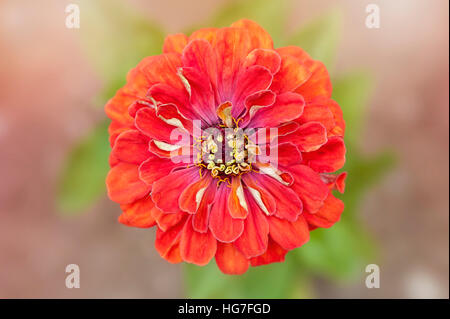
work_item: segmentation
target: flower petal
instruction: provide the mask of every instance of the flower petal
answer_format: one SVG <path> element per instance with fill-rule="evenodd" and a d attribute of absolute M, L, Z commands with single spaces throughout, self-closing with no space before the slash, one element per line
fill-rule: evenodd
<path fill-rule="evenodd" d="M 296 131 L 291 134 L 280 137 L 279 143 L 288 142 L 292 143 L 298 147 L 300 151 L 305 152 L 309 152 L 314 151 L 318 149 L 327 142 L 327 132 L 325 127 L 321 123 L 317 122 L 309 122 L 298 127 Z"/>
<path fill-rule="evenodd" d="M 336 198 L 330 192 L 324 203 L 324 204 L 320 210 L 313 214 L 305 213 L 305 217 L 307 222 L 311 225 L 315 227 L 319 227 L 328 228 L 330 227 L 340 220 L 341 215 L 344 209 L 344 204 L 341 200 Z"/>
<path fill-rule="evenodd" d="M 108 195 L 111 200 L 123 204 L 129 204 L 141 198 L 150 192 L 151 187 L 142 181 L 139 177 L 138 166 L 134 164 L 124 163 L 120 163 L 110 169 L 106 179 L 106 183 Z"/>
<path fill-rule="evenodd" d="M 217 56 L 218 84 L 220 99 L 222 102 L 226 101 L 230 101 L 233 94 L 238 73 L 242 66 L 245 58 L 251 50 L 251 40 L 247 30 L 240 28 L 222 28 L 217 31 L 216 36 L 213 40 L 213 47 L 216 52 Z"/>
<path fill-rule="evenodd" d="M 181 54 L 188 41 L 188 37 L 184 34 L 180 33 L 176 34 L 172 34 L 167 36 L 164 41 L 163 49 L 163 53 L 177 53 Z"/>
<path fill-rule="evenodd" d="M 282 55 L 289 55 L 297 59 L 301 63 L 305 65 L 311 73 L 310 78 L 302 85 L 296 89 L 296 92 L 302 94 L 308 102 L 312 99 L 318 96 L 331 97 L 332 87 L 328 72 L 326 68 L 322 62 L 313 60 L 304 50 L 298 47 L 294 46 L 284 47 L 276 49 Z"/>
<path fill-rule="evenodd" d="M 179 247 L 181 235 L 186 222 L 186 218 L 184 218 L 172 227 L 166 231 L 162 231 L 162 230 L 158 228 L 156 234 L 155 247 L 161 257 L 167 260 L 172 263 L 178 263 L 182 261 L 180 254 Z"/>
<path fill-rule="evenodd" d="M 245 104 L 246 98 L 257 92 L 263 91 L 268 89 L 270 85 L 272 80 L 272 76 L 270 71 L 266 67 L 256 65 L 251 67 L 240 73 L 237 79 L 236 84 L 236 88 L 233 94 L 232 103 L 233 107 L 232 114 L 235 118 L 239 117 L 245 109 Z"/>
<path fill-rule="evenodd" d="M 228 197 L 228 205 L 230 213 L 233 218 L 245 219 L 248 213 L 248 206 L 245 198 L 244 191 L 243 187 L 241 183 L 241 179 L 237 177 L 232 178 L 231 187 L 231 191 Z"/>
<path fill-rule="evenodd" d="M 269 224 L 268 223 L 265 215 L 256 203 L 251 194 L 246 189 L 245 193 L 249 207 L 249 212 L 246 219 L 244 221 L 244 230 L 242 234 L 235 242 L 236 247 L 244 254 L 246 258 L 256 257 L 262 254 L 266 251 L 268 243 Z"/>
<path fill-rule="evenodd" d="M 254 174 L 254 178 L 257 183 L 262 187 L 266 189 L 273 197 L 277 199 L 276 208 L 274 215 L 282 219 L 285 219 L 291 222 L 297 220 L 298 216 L 302 213 L 303 207 L 302 202 L 297 195 L 291 188 L 281 184 L 275 181 L 271 178 L 265 175 L 258 174 Z"/>
<path fill-rule="evenodd" d="M 302 64 L 296 59 L 289 55 L 281 55 L 282 60 L 280 69 L 274 76 L 272 84 L 270 89 L 276 93 L 279 94 L 293 91 L 300 86 L 306 82 L 311 75 L 310 71 Z"/>
<path fill-rule="evenodd" d="M 143 228 L 148 228 L 154 226 L 156 223 L 152 212 L 157 209 L 152 201 L 150 196 L 147 196 L 130 204 L 124 204 L 120 206 L 123 212 L 119 217 L 119 222 L 127 226 Z"/>
<path fill-rule="evenodd" d="M 212 258 L 213 258 L 216 253 L 217 245 L 217 241 L 216 240 L 210 231 L 204 233 L 198 232 L 193 228 L 191 220 L 192 216 L 189 216 L 186 222 L 181 235 L 180 247 L 180 251 L 182 259 L 186 262 L 195 264 L 201 266 L 207 265 Z"/>
<path fill-rule="evenodd" d="M 250 67 L 256 65 L 265 66 L 273 75 L 279 71 L 281 64 L 281 58 L 279 54 L 274 50 L 264 49 L 259 48 L 255 49 L 248 54 L 244 62 L 244 67 Z"/>
<path fill-rule="evenodd" d="M 171 159 L 163 158 L 153 154 L 149 158 L 140 165 L 139 170 L 139 178 L 149 185 L 151 185 L 156 181 L 166 176 L 172 172 L 175 168 L 180 167 L 184 167 L 188 165 L 185 163 L 174 163 Z"/>
<path fill-rule="evenodd" d="M 273 42 L 271 36 L 259 25 L 253 21 L 246 19 L 242 19 L 233 23 L 230 27 L 241 28 L 248 30 L 251 40 L 251 47 L 254 48 L 273 49 Z"/>
<path fill-rule="evenodd" d="M 268 217 L 268 220 L 270 232 L 270 236 L 283 248 L 287 250 L 291 250 L 295 248 L 299 247 L 306 243 L 309 239 L 309 229 L 308 224 L 303 215 L 300 215 L 296 221 L 292 222 L 285 220 L 272 216 Z"/>
<path fill-rule="evenodd" d="M 304 165 L 295 165 L 290 167 L 286 169 L 291 173 L 295 181 L 291 187 L 297 194 L 302 201 L 304 207 L 308 212 L 313 213 L 322 207 L 324 201 L 327 196 L 329 191 L 327 185 L 321 180 L 320 176 L 309 167 Z"/>
<path fill-rule="evenodd" d="M 215 257 L 216 263 L 220 270 L 225 274 L 238 275 L 242 274 L 246 272 L 249 266 L 249 261 L 245 257 L 239 250 L 235 248 L 233 244 L 227 243 L 222 243 L 218 242 L 217 245 L 217 249 Z"/>
<path fill-rule="evenodd" d="M 152 186 L 152 199 L 157 207 L 167 213 L 177 213 L 182 212 L 179 207 L 178 200 L 181 193 L 189 184 L 199 179 L 198 168 L 194 167 L 192 168 L 188 168 L 175 171 L 164 177 L 154 182 Z"/>
<path fill-rule="evenodd" d="M 258 109 L 248 125 L 248 126 L 253 128 L 264 127 L 277 127 L 277 126 L 295 119 L 301 116 L 303 112 L 304 105 L 304 101 L 301 95 L 295 93 L 287 92 L 288 93 L 281 94 L 277 96 L 275 103 L 267 107 Z"/>
<path fill-rule="evenodd" d="M 276 262 L 284 262 L 285 258 L 285 256 L 288 251 L 284 249 L 279 245 L 269 236 L 269 240 L 267 249 L 265 253 L 259 256 L 250 259 L 251 265 L 253 266 L 257 266 L 264 265 Z"/>
<path fill-rule="evenodd" d="M 111 152 L 114 157 L 120 161 L 135 164 L 139 164 L 149 158 L 151 154 L 148 150 L 149 144 L 149 138 L 142 134 L 136 130 L 127 130 L 119 135 Z"/>
<path fill-rule="evenodd" d="M 306 164 L 316 171 L 321 173 L 328 172 L 333 172 L 338 170 L 344 166 L 345 160 L 345 155 L 346 151 L 344 142 L 342 137 L 329 137 L 328 142 L 316 151 L 307 153 L 303 153 L 304 164 Z"/>
<path fill-rule="evenodd" d="M 238 238 L 243 232 L 244 222 L 240 219 L 232 218 L 229 212 L 227 205 L 227 201 L 230 191 L 230 190 L 223 182 L 219 187 L 219 188 L 216 192 L 216 196 L 214 200 L 214 203 L 211 209 L 209 224 L 210 229 L 216 239 L 222 242 L 232 242 Z"/>

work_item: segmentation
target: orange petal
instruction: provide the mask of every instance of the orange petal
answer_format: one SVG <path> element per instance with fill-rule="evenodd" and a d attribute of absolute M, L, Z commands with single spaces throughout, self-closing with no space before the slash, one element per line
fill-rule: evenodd
<path fill-rule="evenodd" d="M 165 39 L 163 47 L 163 53 L 177 53 L 181 54 L 183 50 L 187 44 L 188 40 L 188 38 L 185 34 L 180 33 L 176 34 L 168 35 Z"/>
<path fill-rule="evenodd" d="M 304 50 L 298 47 L 294 46 L 287 46 L 289 47 L 278 48 L 277 51 L 282 55 L 289 55 L 297 59 L 299 62 L 307 67 L 311 74 L 310 78 L 306 82 L 296 89 L 296 92 L 302 94 L 307 102 L 308 102 L 318 96 L 330 98 L 332 93 L 332 87 L 328 72 L 326 68 L 322 62 L 313 60 Z"/>
<path fill-rule="evenodd" d="M 125 225 L 135 227 L 146 228 L 154 226 L 156 223 L 152 211 L 157 209 L 149 196 L 143 198 L 134 202 L 135 203 L 120 205 L 123 212 L 119 217 L 119 222 Z"/>
<path fill-rule="evenodd" d="M 145 183 L 139 178 L 138 167 L 137 165 L 126 163 L 119 163 L 110 170 L 106 178 L 106 184 L 109 198 L 114 201 L 123 204 L 129 204 L 149 193 L 151 187 Z"/>
<path fill-rule="evenodd" d="M 259 25 L 255 22 L 246 19 L 242 19 L 232 24 L 231 27 L 241 28 L 245 29 L 249 32 L 251 40 L 251 47 L 254 48 L 273 49 L 273 42 L 271 37 L 268 32 L 267 32 Z"/>
<path fill-rule="evenodd" d="M 217 35 L 217 31 L 220 29 L 214 28 L 203 28 L 205 29 L 200 29 L 192 33 L 190 37 L 189 38 L 189 42 L 198 39 L 202 39 L 207 41 L 212 44 L 214 41 Z"/>
<path fill-rule="evenodd" d="M 233 244 L 227 243 L 220 243 L 220 241 L 217 245 L 217 249 L 215 257 L 216 263 L 219 268 L 223 273 L 227 274 L 238 275 L 242 274 L 246 272 L 249 266 L 249 261 L 245 257 L 239 250 L 235 248 Z"/>
<path fill-rule="evenodd" d="M 289 55 L 281 55 L 282 60 L 280 69 L 275 75 L 271 86 L 271 90 L 278 94 L 289 92 L 293 91 L 307 81 L 311 75 L 311 73 L 306 66 L 302 64 L 295 58 Z"/>

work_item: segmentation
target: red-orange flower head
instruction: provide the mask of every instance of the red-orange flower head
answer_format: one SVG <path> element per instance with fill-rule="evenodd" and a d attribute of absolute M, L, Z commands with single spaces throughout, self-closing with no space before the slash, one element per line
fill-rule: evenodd
<path fill-rule="evenodd" d="M 274 49 L 271 37 L 257 24 L 248 20 L 241 20 L 226 28 L 198 30 L 188 37 L 183 34 L 169 35 L 165 41 L 162 55 L 146 57 L 127 75 L 127 84 L 106 104 L 106 113 L 112 121 L 109 130 L 112 149 L 110 160 L 111 169 L 106 180 L 109 198 L 120 204 L 123 211 L 118 220 L 128 226 L 157 228 L 155 246 L 160 255 L 171 263 L 186 262 L 206 266 L 214 256 L 220 271 L 229 274 L 243 274 L 249 267 L 283 261 L 287 252 L 309 241 L 309 232 L 318 227 L 329 227 L 339 220 L 344 204 L 332 194 L 332 189 L 343 191 L 346 174 L 331 175 L 345 163 L 344 124 L 341 108 L 331 97 L 332 87 L 327 70 L 321 62 L 313 60 L 301 48 L 292 46 Z"/>

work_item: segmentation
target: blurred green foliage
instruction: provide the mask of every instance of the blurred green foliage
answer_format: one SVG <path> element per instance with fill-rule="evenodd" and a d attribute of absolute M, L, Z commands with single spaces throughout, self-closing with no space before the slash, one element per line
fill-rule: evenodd
<path fill-rule="evenodd" d="M 359 218 L 358 211 L 366 193 L 389 169 L 394 164 L 392 152 L 385 152 L 365 156 L 360 150 L 366 112 L 374 81 L 367 72 L 356 71 L 341 75 L 333 75 L 333 97 L 343 109 L 346 126 L 347 161 L 343 170 L 348 172 L 346 193 L 335 195 L 344 201 L 346 206 L 341 221 L 329 229 L 318 229 L 312 232 L 310 241 L 304 246 L 288 253 L 285 263 L 252 268 L 243 276 L 229 276 L 221 273 L 213 261 L 204 268 L 185 264 L 186 296 L 193 298 L 302 298 L 314 296 L 313 279 L 319 277 L 338 282 L 357 279 L 363 275 L 365 265 L 375 260 L 376 252 L 374 243 Z M 143 57 L 160 53 L 164 33 L 160 27 L 144 18 L 118 0 L 83 1 L 82 36 L 87 52 L 105 83 L 105 88 L 97 103 L 103 105 L 107 98 L 112 97 L 117 89 L 124 84 L 127 71 L 136 65 Z M 314 58 L 323 61 L 331 71 L 341 30 L 342 14 L 339 10 L 334 10 L 289 35 L 286 31 L 285 24 L 291 3 L 287 0 L 278 1 L 268 0 L 242 0 L 229 2 L 209 20 L 187 29 L 186 33 L 204 26 L 226 26 L 241 18 L 253 19 L 267 29 L 273 37 L 276 45 L 296 45 L 304 48 Z M 109 152 L 106 122 L 102 122 L 78 144 L 68 156 L 67 163 L 62 174 L 59 203 L 62 210 L 68 212 L 81 212 L 105 192 L 104 179 L 108 169 L 107 156 Z"/>

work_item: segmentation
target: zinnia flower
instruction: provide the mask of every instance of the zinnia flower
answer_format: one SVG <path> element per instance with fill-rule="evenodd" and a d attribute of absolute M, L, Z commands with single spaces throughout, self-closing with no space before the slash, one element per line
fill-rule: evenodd
<path fill-rule="evenodd" d="M 248 20 L 241 20 L 226 28 L 198 30 L 189 36 L 182 34 L 169 35 L 165 40 L 163 54 L 144 58 L 127 76 L 127 82 L 106 105 L 106 113 L 112 121 L 109 128 L 112 151 L 110 157 L 111 169 L 106 180 L 109 198 L 121 205 L 120 223 L 136 227 L 156 227 L 156 251 L 170 263 L 186 262 L 205 266 L 213 257 L 221 271 L 228 274 L 243 274 L 249 267 L 283 261 L 287 252 L 304 244 L 309 240 L 309 232 L 318 227 L 329 227 L 339 220 L 344 207 L 343 202 L 332 195 L 333 189 L 343 192 L 346 173 L 332 175 L 345 163 L 345 147 L 343 139 L 345 126 L 340 106 L 331 99 L 332 87 L 327 70 L 321 62 L 313 60 L 302 48 L 291 46 L 274 49 L 270 35 L 257 24 Z M 266 129 L 265 142 L 258 141 L 257 134 L 237 132 L 249 129 Z M 215 135 L 204 133 L 208 128 L 216 131 Z"/>

